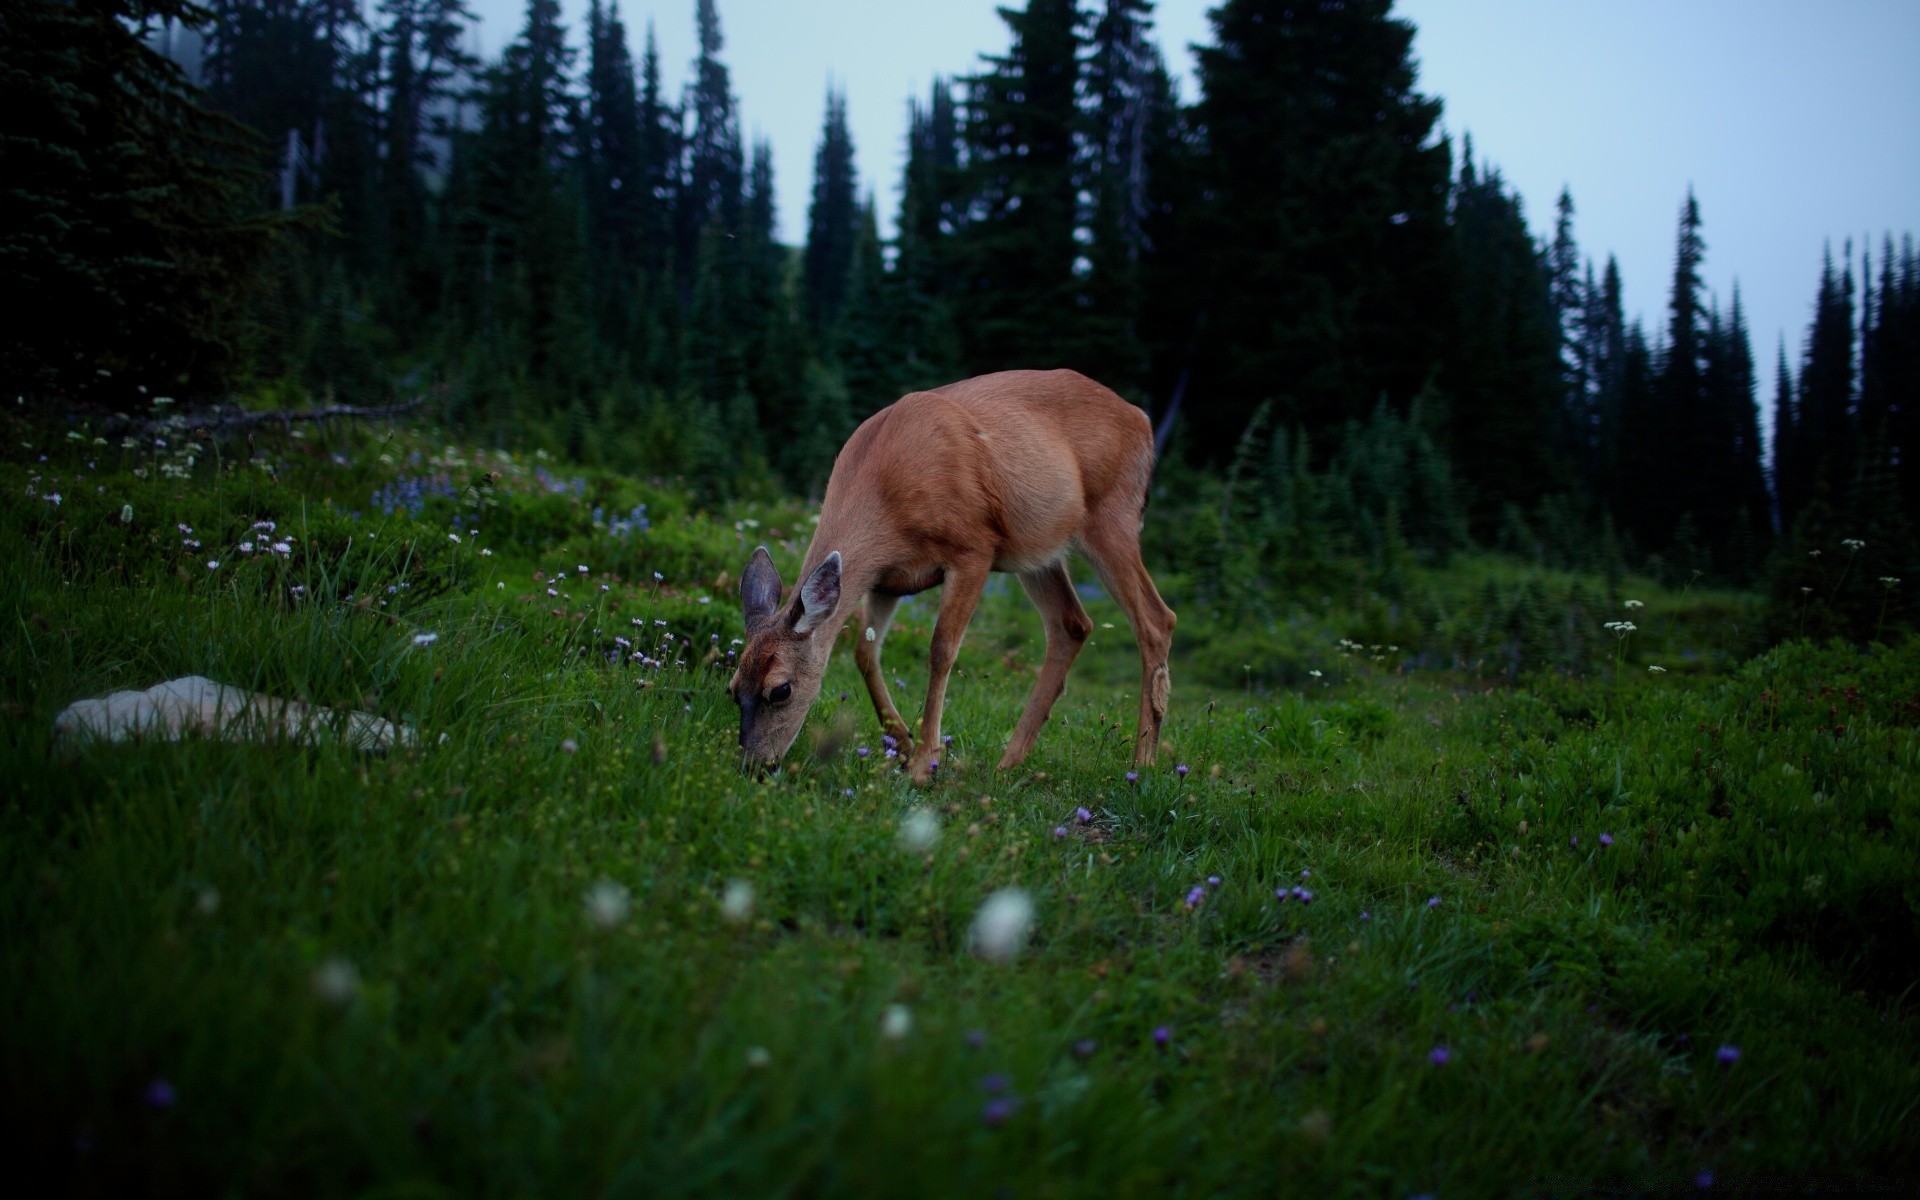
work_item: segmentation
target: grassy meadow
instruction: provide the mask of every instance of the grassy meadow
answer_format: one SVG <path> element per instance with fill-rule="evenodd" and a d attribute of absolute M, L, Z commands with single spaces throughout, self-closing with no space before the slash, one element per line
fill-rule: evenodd
<path fill-rule="evenodd" d="M 1920 1174 L 1920 642 L 1756 645 L 1757 599 L 1473 557 L 1410 571 L 1409 601 L 1349 583 L 1274 598 L 1264 623 L 1211 610 L 1199 579 L 1161 574 L 1178 612 L 1173 703 L 1160 762 L 1129 777 L 1138 663 L 1119 609 L 1090 593 L 1095 634 L 1030 762 L 993 770 L 1043 653 L 1038 621 L 1018 587 L 995 583 L 961 651 L 938 781 L 916 790 L 887 756 L 846 645 L 785 771 L 763 782 L 736 771 L 727 656 L 741 625 L 731 580 L 763 541 L 790 583 L 811 526 L 795 500 L 699 507 L 686 492 L 407 430 L 259 434 L 256 444 L 151 446 L 13 422 L 0 467 L 0 988 L 4 1117 L 25 1166 L 69 1195 L 692 1196 L 1575 1195 L 1910 1187 Z M 418 744 L 380 756 L 332 744 L 56 745 L 52 718 L 72 700 L 191 674 L 406 723 Z M 1499 590 L 1536 595 L 1538 639 L 1579 642 L 1584 670 L 1529 664 L 1477 605 Z M 1032 899 L 1032 940 L 1009 962 L 972 954 L 968 932 L 985 898 L 1011 887 Z M 904 605 L 885 648 L 903 710 L 916 713 L 937 594 Z"/>

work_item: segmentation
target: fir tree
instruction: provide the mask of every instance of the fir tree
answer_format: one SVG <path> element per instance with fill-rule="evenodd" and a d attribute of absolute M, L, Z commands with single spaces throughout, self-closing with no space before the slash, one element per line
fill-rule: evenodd
<path fill-rule="evenodd" d="M 588 60 L 582 151 L 591 263 L 603 339 L 614 344 L 631 321 L 631 293 L 640 268 L 645 199 L 643 188 L 641 110 L 633 65 L 617 3 L 606 9 L 592 0 L 588 18 Z"/>
<path fill-rule="evenodd" d="M 1824 494 L 1837 498 L 1850 477 L 1854 444 L 1853 406 L 1855 401 L 1854 290 L 1850 265 L 1836 272 L 1830 252 L 1824 260 L 1813 320 L 1808 333 L 1798 392 L 1798 426 L 1809 488 L 1808 499 Z"/>
<path fill-rule="evenodd" d="M 241 127 L 210 112 L 179 69 L 136 36 L 149 21 L 173 20 L 197 26 L 207 11 L 182 0 L 127 0 L 80 5 L 30 0 L 0 8 L 0 41 L 6 64 L 0 72 L 0 261 L 14 293 L 31 301 L 15 308 L 0 346 L 0 368 L 20 392 L 130 406 L 156 395 L 192 398 L 221 396 L 244 371 L 256 336 L 255 311 L 268 258 L 285 223 L 257 215 L 261 194 L 254 147 Z"/>
<path fill-rule="evenodd" d="M 966 223 L 955 235 L 952 264 L 959 281 L 953 303 L 969 373 L 1011 368 L 1048 368 L 1073 365 L 1062 358 L 1063 346 L 1072 339 L 1077 311 L 1076 242 L 1078 207 L 1076 132 L 1079 128 L 1080 13 L 1074 0 L 1030 0 L 1025 10 L 1000 9 L 1013 37 L 1007 55 L 989 59 L 989 70 L 968 80 L 964 133 L 967 148 Z"/>
<path fill-rule="evenodd" d="M 1402 409 L 1426 383 L 1445 345 L 1448 308 L 1446 300 L 1448 149 L 1432 136 L 1441 105 L 1416 91 L 1411 24 L 1390 17 L 1390 0 L 1301 4 L 1291 0 L 1228 0 L 1210 13 L 1217 44 L 1197 51 L 1203 93 L 1195 119 L 1206 131 L 1204 252 L 1212 261 L 1192 296 L 1204 310 L 1190 411 L 1196 448 L 1228 447 L 1261 397 L 1275 397 L 1286 422 L 1321 430 L 1370 413 L 1381 395 Z"/>
<path fill-rule="evenodd" d="M 677 238 L 681 263 L 698 269 L 697 260 L 709 223 L 716 225 L 722 237 L 738 233 L 743 180 L 743 152 L 728 68 L 718 58 L 724 44 L 715 0 L 696 0 L 696 20 L 699 49 L 683 108 L 690 127 L 687 135 L 684 183 L 678 197 Z"/>
<path fill-rule="evenodd" d="M 858 225 L 857 188 L 853 143 L 847 126 L 845 94 L 829 87 L 821 137 L 816 153 L 804 259 L 802 297 L 809 324 L 818 339 L 834 328 L 845 303 Z"/>
<path fill-rule="evenodd" d="M 1528 232 L 1517 196 L 1510 193 L 1497 172 L 1475 168 L 1468 141 L 1452 204 L 1456 280 L 1454 298 L 1455 327 L 1440 385 L 1450 400 L 1450 450 L 1470 500 L 1469 511 L 1475 530 L 1486 537 L 1494 533 L 1510 504 L 1529 509 L 1560 481 L 1552 450 L 1561 425 L 1560 335 L 1552 301 L 1550 270 Z"/>

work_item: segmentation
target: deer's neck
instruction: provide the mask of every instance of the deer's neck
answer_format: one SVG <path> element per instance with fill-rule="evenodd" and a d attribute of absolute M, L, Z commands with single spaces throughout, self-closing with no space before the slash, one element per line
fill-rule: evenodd
<path fill-rule="evenodd" d="M 825 511 L 804 559 L 799 579 L 805 581 L 833 550 L 841 553 L 841 584 L 840 599 L 831 615 L 819 628 L 825 632 L 827 646 L 861 606 L 867 596 L 892 565 L 887 538 L 871 528 L 854 528 L 834 518 L 835 514 Z"/>

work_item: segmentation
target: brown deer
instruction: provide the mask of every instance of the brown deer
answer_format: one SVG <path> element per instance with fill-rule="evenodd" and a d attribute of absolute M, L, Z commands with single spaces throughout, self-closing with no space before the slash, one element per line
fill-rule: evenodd
<path fill-rule="evenodd" d="M 999 766 L 1004 770 L 1025 760 L 1063 687 L 1067 673 L 1092 628 L 1065 567 L 1069 545 L 1079 545 L 1132 623 L 1144 668 L 1134 762 L 1148 764 L 1156 753 L 1170 689 L 1168 657 L 1176 614 L 1163 602 L 1140 556 L 1139 535 L 1154 457 L 1151 425 L 1144 412 L 1076 371 L 1003 371 L 908 395 L 861 423 L 836 458 L 816 530 L 791 599 L 782 606 L 782 583 L 764 546 L 756 549 L 740 581 L 748 635 L 728 689 L 740 707 L 740 747 L 749 766 L 775 766 L 793 743 L 818 692 L 837 633 L 857 615 L 856 660 L 884 729 L 898 744 L 918 783 L 928 780 L 942 751 L 941 719 L 950 670 L 990 571 L 1016 573 L 1046 624 L 1046 658 Z M 890 697 L 880 663 L 883 640 L 899 599 L 939 586 L 944 587 L 932 639 L 928 691 L 916 741 Z"/>

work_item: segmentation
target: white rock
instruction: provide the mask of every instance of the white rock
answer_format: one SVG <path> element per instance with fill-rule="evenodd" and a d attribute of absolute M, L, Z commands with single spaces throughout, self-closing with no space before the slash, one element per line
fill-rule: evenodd
<path fill-rule="evenodd" d="M 414 731 L 361 711 L 341 713 L 222 684 L 198 675 L 160 683 L 144 691 L 120 691 L 101 698 L 77 700 L 54 718 L 55 739 L 67 743 L 101 739 L 114 743 L 145 740 L 168 741 L 197 737 L 234 741 L 287 741 L 310 744 L 341 738 L 353 749 L 383 751 L 417 742 Z"/>

